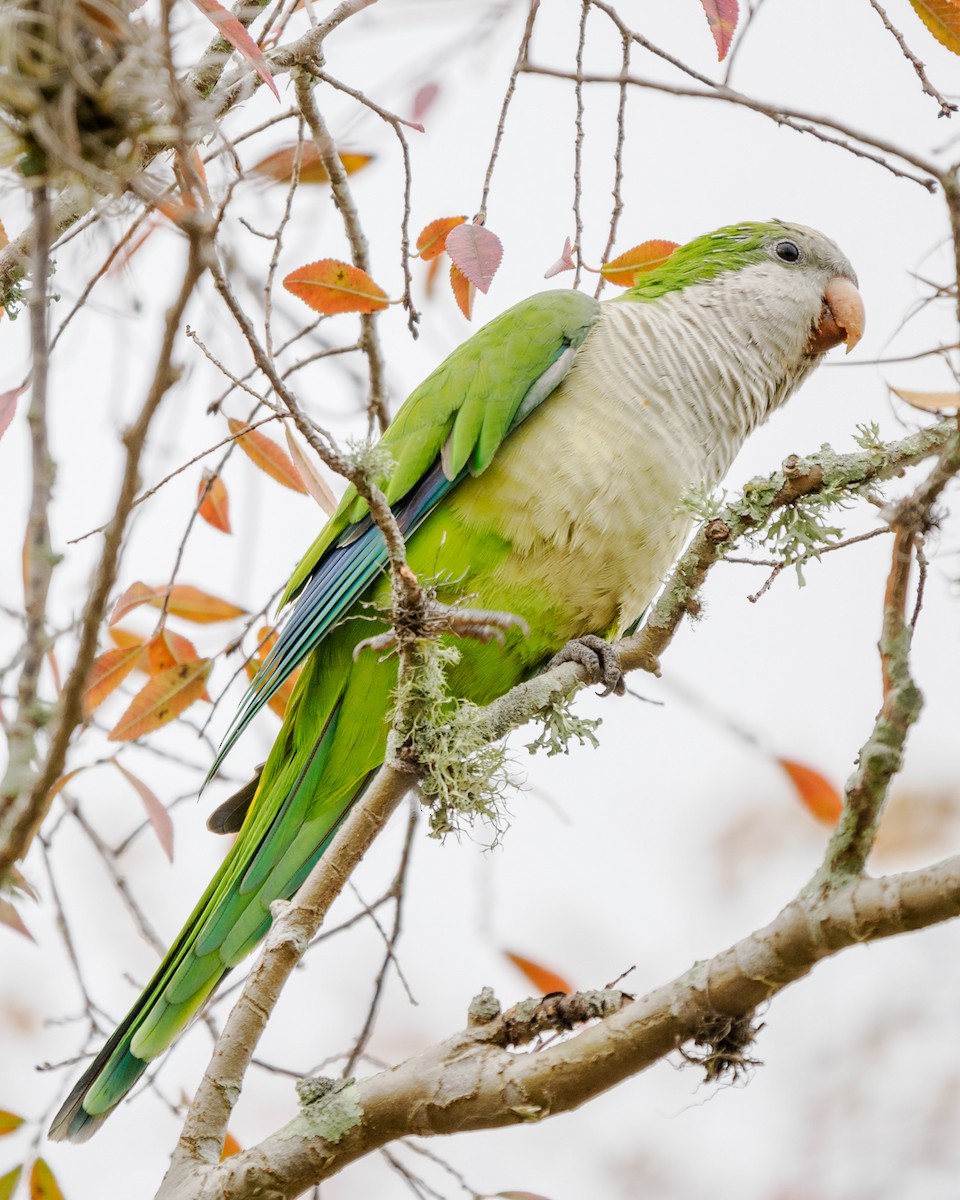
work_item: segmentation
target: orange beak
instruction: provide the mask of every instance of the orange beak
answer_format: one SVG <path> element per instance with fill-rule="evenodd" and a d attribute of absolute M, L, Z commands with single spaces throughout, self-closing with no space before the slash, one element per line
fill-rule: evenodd
<path fill-rule="evenodd" d="M 853 282 L 844 276 L 835 276 L 827 284 L 824 290 L 820 315 L 817 323 L 812 330 L 805 349 L 808 354 L 817 356 L 844 342 L 848 354 L 859 341 L 865 325 L 865 312 L 862 298 Z"/>

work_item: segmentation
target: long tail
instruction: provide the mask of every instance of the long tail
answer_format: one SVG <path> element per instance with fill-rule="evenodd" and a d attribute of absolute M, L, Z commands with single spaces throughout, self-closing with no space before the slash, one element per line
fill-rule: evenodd
<path fill-rule="evenodd" d="M 325 850 L 341 821 L 365 788 L 375 763 L 368 758 L 345 771 L 343 746 L 335 748 L 337 729 L 355 716 L 349 686 L 339 693 L 324 717 L 316 713 L 305 677 L 292 698 L 287 722 L 264 769 L 262 779 L 239 836 L 147 987 L 71 1092 L 53 1122 L 49 1137 L 81 1143 L 90 1137 L 136 1083 L 150 1061 L 165 1050 L 193 1018 L 229 970 L 263 937 L 270 923 L 269 904 L 293 894 Z M 348 727 L 342 740 L 354 744 Z"/>

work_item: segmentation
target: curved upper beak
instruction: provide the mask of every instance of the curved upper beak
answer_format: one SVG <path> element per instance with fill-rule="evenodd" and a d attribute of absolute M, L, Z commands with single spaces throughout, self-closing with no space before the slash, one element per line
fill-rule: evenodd
<path fill-rule="evenodd" d="M 859 341 L 865 325 L 865 311 L 862 299 L 854 283 L 848 277 L 837 275 L 829 280 L 823 292 L 821 312 L 805 347 L 807 354 L 821 354 L 844 342 L 848 354 Z"/>

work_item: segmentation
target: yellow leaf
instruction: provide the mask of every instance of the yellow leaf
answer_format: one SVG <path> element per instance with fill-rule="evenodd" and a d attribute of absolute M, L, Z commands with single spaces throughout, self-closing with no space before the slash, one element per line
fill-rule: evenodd
<path fill-rule="evenodd" d="M 144 640 L 142 636 L 128 629 L 117 626 L 108 629 L 108 634 L 117 647 L 124 648 L 130 647 L 135 645 L 139 646 L 143 646 Z"/>
<path fill-rule="evenodd" d="M 24 1122 L 24 1118 L 0 1109 L 0 1136 L 8 1134 L 20 1127 Z"/>
<path fill-rule="evenodd" d="M 241 450 L 247 455 L 254 464 L 271 477 L 290 489 L 306 495 L 307 490 L 289 457 L 277 444 L 256 429 L 251 429 L 242 422 L 231 418 L 227 420 L 229 428 Z"/>
<path fill-rule="evenodd" d="M 250 169 L 260 175 L 277 182 L 288 182 L 292 180 L 298 145 L 294 143 L 280 148 L 253 165 Z M 304 142 L 301 150 L 299 182 L 303 184 L 329 184 L 329 177 L 317 147 L 313 142 Z M 338 156 L 346 174 L 351 175 L 365 168 L 374 159 L 371 154 L 339 152 Z"/>
<path fill-rule="evenodd" d="M 189 621 L 203 624 L 226 620 L 246 614 L 246 610 L 230 602 L 215 596 L 191 585 L 177 584 L 169 589 L 168 613 Z M 148 602 L 155 607 L 162 608 L 163 600 L 162 592 Z"/>
<path fill-rule="evenodd" d="M 63 1195 L 53 1173 L 43 1158 L 38 1158 L 34 1163 L 31 1170 L 29 1183 L 30 1193 L 30 1200 L 63 1200 Z"/>
<path fill-rule="evenodd" d="M 369 313 L 387 308 L 389 301 L 386 294 L 363 270 L 337 260 L 325 259 L 304 266 L 289 274 L 283 281 L 284 287 L 316 311 L 326 315 L 348 312 Z"/>
<path fill-rule="evenodd" d="M 922 22 L 938 41 L 949 50 L 956 54 L 960 54 L 960 4 L 955 0 L 910 0 L 912 6 Z"/>
<path fill-rule="evenodd" d="M 201 518 L 214 528 L 225 533 L 232 533 L 229 516 L 229 499 L 225 485 L 220 475 L 215 475 L 205 470 L 198 489 L 198 513 Z"/>
<path fill-rule="evenodd" d="M 228 1131 L 225 1137 L 220 1159 L 222 1161 L 236 1154 L 241 1152 L 242 1148 L 236 1138 Z"/>
<path fill-rule="evenodd" d="M 637 281 L 637 276 L 665 262 L 679 245 L 675 242 L 660 240 L 650 240 L 636 246 L 601 267 L 601 274 L 609 281 L 617 286 L 632 287 Z"/>
<path fill-rule="evenodd" d="M 17 1187 L 22 1170 L 22 1166 L 18 1166 L 0 1178 L 0 1200 L 11 1200 Z"/>
<path fill-rule="evenodd" d="M 127 647 L 109 650 L 98 656 L 92 664 L 81 702 L 84 715 L 89 716 L 123 681 L 135 668 L 141 654 L 141 645 L 137 643 Z"/>
<path fill-rule="evenodd" d="M 180 663 L 152 679 L 133 699 L 130 705 L 107 737 L 112 741 L 127 741 L 136 739 L 159 728 L 173 719 L 203 695 L 212 664 L 211 659 L 200 659 L 194 662 Z"/>
<path fill-rule="evenodd" d="M 437 219 L 427 225 L 418 236 L 416 246 L 421 258 L 425 261 L 429 261 L 439 256 L 445 249 L 446 238 L 450 231 L 468 220 L 466 216 L 454 216 Z"/>

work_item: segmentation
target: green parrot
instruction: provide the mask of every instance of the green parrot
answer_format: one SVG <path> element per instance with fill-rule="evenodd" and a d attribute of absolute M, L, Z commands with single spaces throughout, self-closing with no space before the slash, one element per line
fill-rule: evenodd
<path fill-rule="evenodd" d="M 512 629 L 501 642 L 463 639 L 447 680 L 451 693 L 483 705 L 535 671 L 574 639 L 601 651 L 647 607 L 690 531 L 679 502 L 691 487 L 717 484 L 746 437 L 800 385 L 830 347 L 859 340 L 865 318 L 854 271 L 835 243 L 810 228 L 773 221 L 727 226 L 678 248 L 623 295 L 602 303 L 576 290 L 533 295 L 490 322 L 450 355 L 410 396 L 381 440 L 394 465 L 381 484 L 406 537 L 409 563 L 418 577 L 437 579 L 438 598 L 519 615 L 530 630 Z M 387 551 L 361 500 L 351 487 L 295 571 L 282 602 L 297 600 L 290 618 L 239 709 L 213 768 L 297 665 L 304 666 L 259 782 L 213 814 L 212 826 L 240 834 L 143 993 L 71 1092 L 51 1126 L 52 1139 L 87 1140 L 203 1006 L 222 979 L 266 934 L 273 900 L 293 896 L 384 758 L 397 662 L 353 649 L 384 625 L 371 624 L 371 607 L 388 608 Z"/>

